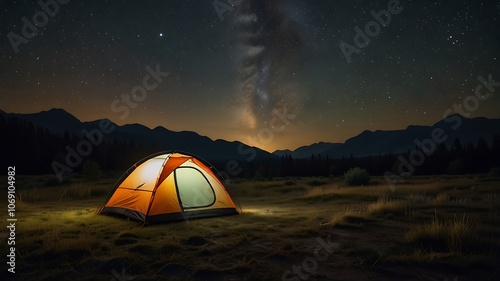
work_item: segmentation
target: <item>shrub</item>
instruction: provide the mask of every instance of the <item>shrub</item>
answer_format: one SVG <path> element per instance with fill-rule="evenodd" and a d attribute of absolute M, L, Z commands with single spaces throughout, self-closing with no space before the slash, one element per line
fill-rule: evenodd
<path fill-rule="evenodd" d="M 357 167 L 353 168 L 349 170 L 344 174 L 344 178 L 345 184 L 349 186 L 364 185 L 368 185 L 370 181 L 370 177 L 368 172 L 364 169 Z"/>
<path fill-rule="evenodd" d="M 488 174 L 491 177 L 500 177 L 500 167 L 495 167 L 491 168 Z"/>
<path fill-rule="evenodd" d="M 261 171 L 257 171 L 254 176 L 253 180 L 256 181 L 260 181 L 264 180 L 264 178 L 260 172 Z"/>
<path fill-rule="evenodd" d="M 84 164 L 83 169 L 84 178 L 87 180 L 98 180 L 101 176 L 102 174 L 100 165 L 97 162 L 90 160 Z"/>
<path fill-rule="evenodd" d="M 449 174 L 453 174 L 455 175 L 460 174 L 464 174 L 466 169 L 466 165 L 464 161 L 461 159 L 457 159 L 450 163 L 447 169 L 447 171 Z"/>
<path fill-rule="evenodd" d="M 327 183 L 325 181 L 321 181 L 316 179 L 312 180 L 311 180 L 307 182 L 307 185 L 310 186 L 321 186 Z"/>

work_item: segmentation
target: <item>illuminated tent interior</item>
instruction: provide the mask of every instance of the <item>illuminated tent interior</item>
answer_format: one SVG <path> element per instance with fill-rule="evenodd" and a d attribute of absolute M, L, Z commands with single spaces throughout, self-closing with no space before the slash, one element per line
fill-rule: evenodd
<path fill-rule="evenodd" d="M 146 223 L 155 223 L 184 220 L 196 218 L 232 215 L 239 213 L 222 180 L 217 176 L 218 172 L 207 162 L 187 153 L 167 152 L 161 152 L 142 159 L 131 167 L 119 180 L 102 206 L 98 209 L 98 213 L 102 214 L 122 216 Z"/>

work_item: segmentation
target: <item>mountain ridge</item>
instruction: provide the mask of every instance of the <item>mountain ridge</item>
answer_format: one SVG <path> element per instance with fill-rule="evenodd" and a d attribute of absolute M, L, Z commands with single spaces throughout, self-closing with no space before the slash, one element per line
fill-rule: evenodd
<path fill-rule="evenodd" d="M 447 147 L 451 146 L 453 141 L 458 138 L 463 144 L 470 143 L 476 143 L 477 140 L 482 137 L 490 144 L 495 134 L 500 134 L 500 119 L 490 119 L 483 117 L 468 118 L 458 114 L 454 114 L 429 126 L 423 125 L 408 125 L 406 129 L 390 130 L 365 130 L 357 135 L 348 139 L 343 143 L 326 143 L 322 142 L 300 147 L 294 150 L 277 150 L 272 153 L 281 157 L 289 154 L 292 158 L 301 159 L 316 155 L 327 156 L 333 158 L 352 157 L 362 157 L 381 154 L 394 154 L 403 153 L 416 147 L 415 141 L 432 138 L 432 131 L 440 127 L 447 137 L 445 143 Z M 452 128 L 456 125 L 457 128 Z"/>
<path fill-rule="evenodd" d="M 82 130 L 88 131 L 99 129 L 100 123 L 104 121 L 109 123 L 114 128 L 112 132 L 108 134 L 104 134 L 104 139 L 110 141 L 118 140 L 116 141 L 132 142 L 138 145 L 150 146 L 157 147 L 164 150 L 171 150 L 186 151 L 211 161 L 220 162 L 232 160 L 245 161 L 249 158 L 248 154 L 252 153 L 254 160 L 262 160 L 277 159 L 278 157 L 268 152 L 257 147 L 250 146 L 238 141 L 214 140 L 210 138 L 191 131 L 182 131 L 178 132 L 172 131 L 162 126 L 158 126 L 152 129 L 144 125 L 138 123 L 118 125 L 106 118 L 83 122 L 63 109 L 56 108 L 36 113 L 23 114 L 19 113 L 8 113 L 1 111 L 0 115 L 8 118 L 13 117 L 21 119 L 30 122 L 35 126 L 45 128 L 51 133 L 62 135 L 67 132 L 71 134 L 82 136 Z"/>
<path fill-rule="evenodd" d="M 405 129 L 389 130 L 365 130 L 341 143 L 320 142 L 302 146 L 294 150 L 287 149 L 275 151 L 271 153 L 256 147 L 249 146 L 239 141 L 229 141 L 222 139 L 215 140 L 192 131 L 172 131 L 162 126 L 151 128 L 138 123 L 118 125 L 106 118 L 83 122 L 62 108 L 54 108 L 49 110 L 36 113 L 23 114 L 19 113 L 6 113 L 0 109 L 0 115 L 8 117 L 15 117 L 23 119 L 43 128 L 47 128 L 50 132 L 62 135 L 66 132 L 81 135 L 83 130 L 99 129 L 99 124 L 104 121 L 114 126 L 113 132 L 105 137 L 106 139 L 130 142 L 142 145 L 178 150 L 188 151 L 205 158 L 218 161 L 237 160 L 247 160 L 249 156 L 241 152 L 252 148 L 255 152 L 255 159 L 275 159 L 289 155 L 293 158 L 298 159 L 308 158 L 312 155 L 319 155 L 332 158 L 352 157 L 362 157 L 381 154 L 394 154 L 403 153 L 415 148 L 415 140 L 431 139 L 433 130 L 440 128 L 447 137 L 445 144 L 449 147 L 457 137 L 462 143 L 475 143 L 481 136 L 489 143 L 495 134 L 500 134 L 500 119 L 490 119 L 483 117 L 468 118 L 457 114 L 451 115 L 431 125 L 408 125 Z"/>

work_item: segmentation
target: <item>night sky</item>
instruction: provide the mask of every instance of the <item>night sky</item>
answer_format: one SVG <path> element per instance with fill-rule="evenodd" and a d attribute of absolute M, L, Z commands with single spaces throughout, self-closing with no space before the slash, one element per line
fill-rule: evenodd
<path fill-rule="evenodd" d="M 376 21 L 371 11 L 387 10 L 390 1 L 355 0 L 345 1 L 324 0 L 318 1 L 230 1 L 239 4 L 232 7 L 226 6 L 227 0 L 141 1 L 102 1 L 60 0 L 57 11 L 50 5 L 53 17 L 42 10 L 37 1 L 4 1 L 0 65 L 0 108 L 6 112 L 31 113 L 54 108 L 63 108 L 84 122 L 107 117 L 117 124 L 140 123 L 152 128 L 162 126 L 175 131 L 190 130 L 214 139 L 238 140 L 270 151 L 301 146 L 321 141 L 341 142 L 366 130 L 404 129 L 411 124 L 430 125 L 442 119 L 445 112 L 474 93 L 480 75 L 500 82 L 500 1 L 449 0 L 441 1 L 401 1 L 391 17 L 386 26 L 372 25 L 368 46 L 359 38 L 360 47 L 347 58 L 340 46 L 355 46 L 356 26 L 363 32 L 369 22 Z M 495 93 L 466 112 L 472 117 L 500 118 L 500 87 Z M 31 28 L 24 28 L 27 36 L 23 35 L 24 17 L 32 24 L 34 14 L 39 26 L 35 36 Z M 121 99 L 125 94 L 129 97 L 128 103 Z M 150 73 L 161 71 L 155 79 Z"/>

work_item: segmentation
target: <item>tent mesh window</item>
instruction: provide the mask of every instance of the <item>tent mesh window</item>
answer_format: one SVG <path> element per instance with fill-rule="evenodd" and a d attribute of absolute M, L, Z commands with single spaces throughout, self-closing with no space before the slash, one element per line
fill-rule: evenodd
<path fill-rule="evenodd" d="M 180 199 L 184 209 L 208 207 L 215 203 L 215 193 L 209 182 L 203 174 L 203 173 L 196 169 L 191 167 L 180 167 L 175 170 L 175 176 Z"/>

